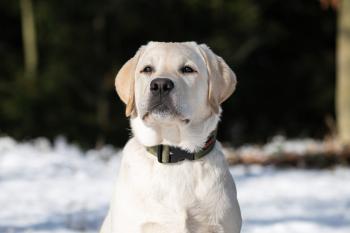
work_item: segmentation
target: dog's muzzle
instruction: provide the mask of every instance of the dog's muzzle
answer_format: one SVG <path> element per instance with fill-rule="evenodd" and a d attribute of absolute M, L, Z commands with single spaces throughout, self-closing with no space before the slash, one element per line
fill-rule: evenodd
<path fill-rule="evenodd" d="M 165 78 L 155 78 L 150 84 L 150 91 L 151 93 L 148 106 L 148 112 L 164 113 L 175 114 L 176 112 L 173 102 L 170 95 L 175 86 L 173 82 L 169 79 Z"/>

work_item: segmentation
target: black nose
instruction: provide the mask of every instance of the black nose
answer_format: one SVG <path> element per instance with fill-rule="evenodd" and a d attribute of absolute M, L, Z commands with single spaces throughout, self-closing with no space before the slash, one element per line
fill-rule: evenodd
<path fill-rule="evenodd" d="M 153 80 L 152 81 L 150 85 L 150 89 L 152 94 L 155 95 L 165 95 L 169 93 L 174 87 L 174 83 L 169 79 L 163 78 L 157 78 Z"/>

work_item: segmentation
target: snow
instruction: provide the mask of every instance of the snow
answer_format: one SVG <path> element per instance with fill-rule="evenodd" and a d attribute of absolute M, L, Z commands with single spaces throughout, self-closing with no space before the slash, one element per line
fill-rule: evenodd
<path fill-rule="evenodd" d="M 0 137 L 0 233 L 30 232 L 35 233 L 53 232 L 58 233 L 97 232 L 106 213 L 120 162 L 120 152 L 109 145 L 97 150 L 82 151 L 80 148 L 66 142 L 63 138 L 58 138 L 52 145 L 47 139 L 41 138 L 28 142 L 17 142 L 8 137 Z M 350 232 L 350 168 L 338 167 L 331 170 L 298 170 L 294 169 L 280 170 L 269 167 L 251 166 L 236 166 L 231 168 L 231 172 L 236 182 L 243 218 L 243 233 L 324 233 L 328 232 L 337 233 Z M 287 144 L 292 148 L 292 143 Z"/>
<path fill-rule="evenodd" d="M 349 184 L 350 174 L 350 168 L 337 168 L 333 170 L 297 170 L 293 169 L 283 170 L 278 170 L 271 168 L 254 167 L 248 168 L 237 167 L 239 168 L 232 168 L 231 172 L 236 180 L 240 205 L 241 205 L 244 222 L 243 232 L 256 233 L 273 232 L 280 233 L 305 232 L 310 233 L 315 232 L 319 233 L 328 232 L 350 232 L 350 188 Z"/>
<path fill-rule="evenodd" d="M 249 144 L 238 147 L 234 151 L 228 147 L 227 151 L 227 155 L 232 155 L 243 157 L 249 157 L 253 156 L 258 157 L 269 157 L 277 155 L 283 155 L 290 154 L 304 156 L 310 154 L 326 154 L 330 152 L 332 154 L 336 154 L 342 151 L 342 147 L 340 143 L 334 138 L 330 137 L 323 140 L 318 140 L 310 138 L 294 139 L 286 139 L 284 136 L 278 135 L 273 137 L 270 141 L 263 145 L 259 145 Z"/>

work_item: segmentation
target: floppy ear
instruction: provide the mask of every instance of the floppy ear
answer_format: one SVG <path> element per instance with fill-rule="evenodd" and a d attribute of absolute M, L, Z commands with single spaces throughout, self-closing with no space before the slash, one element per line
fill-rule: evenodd
<path fill-rule="evenodd" d="M 201 53 L 204 58 L 206 62 L 209 77 L 208 90 L 208 100 L 211 107 L 214 113 L 218 114 L 220 105 L 222 103 L 229 97 L 231 96 L 235 89 L 236 83 L 237 83 L 235 74 L 222 58 L 214 54 L 210 48 L 204 44 L 199 45 Z"/>
<path fill-rule="evenodd" d="M 139 58 L 141 54 L 144 49 L 143 45 L 138 51 L 135 56 L 127 61 L 122 67 L 119 71 L 116 77 L 115 82 L 116 89 L 117 93 L 122 101 L 126 104 L 126 109 L 125 114 L 127 117 L 131 116 L 135 109 L 135 99 L 134 91 L 135 75 L 135 71 Z"/>

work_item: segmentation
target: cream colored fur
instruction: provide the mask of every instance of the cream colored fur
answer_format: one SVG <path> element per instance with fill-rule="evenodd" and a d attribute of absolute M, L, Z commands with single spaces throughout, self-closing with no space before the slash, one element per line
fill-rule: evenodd
<path fill-rule="evenodd" d="M 241 228 L 241 215 L 236 193 L 235 185 L 223 155 L 221 145 L 217 142 L 214 149 L 201 159 L 193 161 L 184 161 L 173 164 L 162 164 L 157 161 L 156 157 L 148 153 L 144 147 L 160 144 L 165 144 L 180 147 L 191 152 L 198 151 L 204 144 L 209 134 L 216 128 L 220 118 L 221 110 L 220 104 L 230 96 L 235 88 L 236 78 L 233 72 L 221 58 L 217 56 L 205 45 L 199 45 L 194 42 L 174 43 L 151 42 L 145 46 L 142 46 L 135 56 L 124 65 L 118 74 L 116 80 L 116 88 L 119 96 L 127 105 L 126 115 L 130 117 L 133 136 L 124 148 L 121 165 L 109 211 L 101 229 L 100 233 L 239 233 Z M 164 114 L 149 113 L 147 108 L 150 95 L 150 81 L 158 77 L 171 79 L 175 86 L 171 98 L 179 115 L 175 116 Z M 185 65 L 191 66 L 197 72 L 189 74 L 183 74 L 178 70 Z M 155 69 L 150 75 L 140 72 L 146 65 L 151 65 Z"/>

